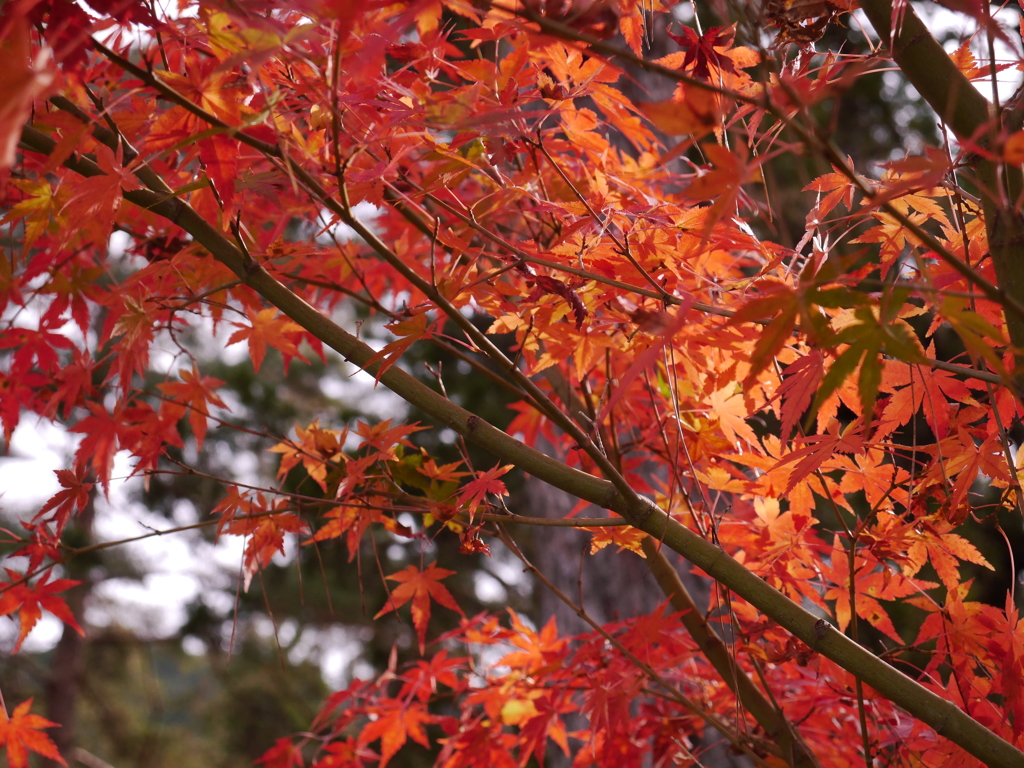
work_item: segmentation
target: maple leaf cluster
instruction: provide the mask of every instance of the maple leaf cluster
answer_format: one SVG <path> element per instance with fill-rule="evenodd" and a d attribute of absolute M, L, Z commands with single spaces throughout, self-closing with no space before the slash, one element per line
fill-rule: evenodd
<path fill-rule="evenodd" d="M 7 535 L 17 546 L 0 589 L 0 614 L 19 621 L 19 647 L 45 610 L 79 629 L 60 593 L 75 586 L 54 572 L 69 556 L 62 533 L 97 493 L 109 493 L 119 452 L 142 479 L 181 469 L 180 456 L 209 450 L 211 435 L 234 429 L 224 382 L 204 373 L 202 349 L 246 343 L 254 374 L 339 353 L 435 421 L 498 457 L 482 469 L 459 443 L 460 461 L 441 463 L 415 444 L 423 423 L 345 421 L 328 413 L 287 435 L 258 435 L 279 470 L 257 487 L 223 476 L 224 497 L 204 511 L 219 535 L 244 537 L 243 588 L 295 540 L 302 558 L 318 542 L 344 538 L 352 561 L 372 533 L 429 548 L 435 536 L 456 536 L 463 553 L 486 556 L 499 543 L 531 565 L 509 530 L 552 522 L 519 510 L 507 484 L 515 467 L 619 515 L 594 526 L 592 552 L 610 545 L 659 567 L 662 545 L 700 563 L 718 583 L 708 610 L 658 611 L 568 639 L 550 622 L 537 632 L 520 615 L 467 617 L 445 585 L 452 563 L 425 562 L 383 576 L 390 593 L 375 615 L 409 611 L 421 658 L 331 696 L 307 734 L 279 740 L 259 761 L 270 768 L 386 764 L 410 741 L 434 750 L 440 766 L 541 762 L 551 744 L 582 766 L 682 763 L 711 727 L 756 759 L 781 762 L 783 736 L 805 763 L 967 765 L 980 755 L 1024 747 L 1024 627 L 1012 596 L 993 606 L 971 595 L 972 579 L 998 566 L 971 538 L 1021 507 L 1015 433 L 1021 421 L 1019 306 L 1000 285 L 982 203 L 950 180 L 955 160 L 938 150 L 887 165 L 870 181 L 822 142 L 809 114 L 861 71 L 858 58 L 800 56 L 784 65 L 736 42 L 736 27 L 672 32 L 680 49 L 642 67 L 676 84 L 668 100 L 636 103 L 626 94 L 626 64 L 643 52 L 651 14 L 666 22 L 665 7 L 627 0 L 595 3 L 344 2 L 182 3 L 179 17 L 155 17 L 148 3 L 88 3 L 94 13 L 58 0 L 0 8 L 0 70 L 14 87 L 0 114 L 2 222 L 17 244 L 0 262 L 0 417 L 6 441 L 30 415 L 81 436 L 71 466 L 57 472 L 61 490 Z M 462 408 L 458 397 L 419 382 L 403 366 L 408 350 L 436 344 L 517 397 L 504 432 Z M 832 167 L 805 187 L 806 229 L 798 243 L 773 242 L 765 180 L 794 135 Z M 54 756 L 28 701 L 1 727 L 11 765 L 24 765 L 25 748 Z M 391 335 L 377 350 L 337 322 L 343 303 Z M 842 651 L 868 636 L 876 655 L 928 660 L 901 678 L 872 653 Z M 948 717 L 974 718 L 992 741 L 937 735 Z M 825 3 L 820 15 L 775 8 L 792 25 L 837 15 L 842 6 Z M 617 30 L 634 57 L 611 55 L 601 40 Z M 460 628 L 441 635 L 435 602 Z M 115 232 L 128 243 L 122 254 L 109 246 Z M 953 714 L 914 701 L 951 703 Z"/>

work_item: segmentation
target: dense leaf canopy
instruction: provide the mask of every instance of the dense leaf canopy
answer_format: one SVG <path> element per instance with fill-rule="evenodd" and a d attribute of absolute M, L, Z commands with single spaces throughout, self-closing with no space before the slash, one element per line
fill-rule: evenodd
<path fill-rule="evenodd" d="M 7 247 L 0 263 L 0 419 L 6 440 L 25 419 L 53 421 L 81 438 L 72 463 L 57 473 L 61 490 L 9 531 L 0 613 L 17 621 L 19 647 L 46 610 L 81 632 L 68 602 L 71 563 L 109 542 L 78 546 L 66 536 L 97 495 L 110 494 L 119 453 L 147 484 L 200 469 L 217 435 L 246 433 L 274 469 L 254 483 L 224 467 L 218 500 L 192 499 L 212 531 L 245 540 L 238 589 L 248 592 L 289 542 L 306 562 L 335 540 L 357 561 L 367 537 L 411 543 L 419 559 L 394 570 L 378 558 L 361 576 L 384 584 L 369 614 L 409 616 L 419 653 L 330 695 L 306 730 L 281 739 L 258 761 L 266 767 L 385 765 L 424 748 L 440 766 L 521 766 L 566 754 L 577 765 L 696 765 L 714 732 L 752 765 L 1024 765 L 1024 632 L 1012 558 L 1024 552 L 1018 467 L 1024 354 L 1024 108 L 1000 86 L 1022 68 L 1020 31 L 979 3 L 954 4 L 975 35 L 947 54 L 906 1 L 718 3 L 707 9 L 634 0 L 189 2 L 10 0 L 0 8 L 0 175 Z M 209 365 L 211 351 L 244 344 L 256 379 L 342 357 L 413 408 L 411 419 L 352 418 L 328 412 L 275 434 L 247 425 Z M 665 601 L 656 611 L 602 625 L 534 563 L 520 536 L 531 527 L 578 526 L 625 558 L 644 557 Z M 461 564 L 441 542 L 478 556 L 500 546 L 593 626 L 574 638 L 512 610 L 472 615 L 447 586 Z M 934 145 L 859 158 L 840 145 L 842 104 L 882 68 L 901 73 L 935 114 Z M 27 765 L 27 749 L 57 760 L 47 721 L 25 701 L 0 707 L 0 738 L 13 768 Z M 443 368 L 423 368 L 422 349 L 440 350 L 511 399 L 505 421 L 468 409 Z M 518 507 L 509 490 L 525 473 L 581 500 L 567 518 Z M 707 611 L 697 606 L 685 585 L 693 574 L 714 582 Z M 448 430 L 451 456 L 427 450 L 426 430 Z M 367 345 L 365 329 L 387 334 L 384 344 Z M 667 553 L 686 558 L 684 580 Z"/>

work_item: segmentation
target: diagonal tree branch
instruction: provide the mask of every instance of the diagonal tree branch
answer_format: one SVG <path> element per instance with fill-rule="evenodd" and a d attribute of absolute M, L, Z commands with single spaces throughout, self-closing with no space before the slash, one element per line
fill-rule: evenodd
<path fill-rule="evenodd" d="M 782 711 L 771 702 L 737 663 L 724 641 L 702 616 L 677 572 L 653 538 L 647 536 L 641 544 L 652 573 L 674 608 L 682 613 L 681 621 L 695 641 L 703 654 L 737 697 L 743 706 L 773 740 L 777 741 L 784 757 L 795 768 L 821 768 L 819 763 L 795 727 L 785 717 Z"/>
<path fill-rule="evenodd" d="M 772 741 L 777 743 L 785 760 L 794 768 L 821 768 L 820 764 L 796 728 L 786 717 L 783 711 L 764 694 L 738 664 L 726 644 L 700 613 L 680 576 L 663 551 L 661 544 L 649 536 L 643 539 L 641 546 L 649 568 L 663 593 L 681 615 L 681 622 L 694 640 L 703 654 L 737 698 L 742 706 L 757 722 Z M 578 420 L 588 415 L 584 403 L 572 393 L 568 383 L 555 368 L 549 368 L 544 372 L 566 408 Z"/>

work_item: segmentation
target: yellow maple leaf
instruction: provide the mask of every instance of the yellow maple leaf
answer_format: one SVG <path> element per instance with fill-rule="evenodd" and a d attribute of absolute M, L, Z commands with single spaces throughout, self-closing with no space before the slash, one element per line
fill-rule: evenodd
<path fill-rule="evenodd" d="M 617 545 L 620 552 L 625 549 L 632 551 L 646 559 L 641 547 L 641 543 L 647 534 L 638 529 L 626 526 L 618 526 L 614 527 L 603 527 L 590 529 L 593 536 L 589 553 L 593 554 L 609 545 Z"/>

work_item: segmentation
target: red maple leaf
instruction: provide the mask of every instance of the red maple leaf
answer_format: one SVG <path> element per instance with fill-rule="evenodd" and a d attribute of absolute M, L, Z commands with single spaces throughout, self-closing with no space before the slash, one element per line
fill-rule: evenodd
<path fill-rule="evenodd" d="M 380 760 L 380 756 L 368 748 L 360 745 L 354 737 L 349 737 L 341 741 L 333 742 L 324 747 L 322 756 L 313 763 L 313 768 L 354 768 L 363 766 L 366 761 L 375 761 Z"/>
<path fill-rule="evenodd" d="M 80 464 L 75 471 L 65 469 L 55 470 L 59 483 L 64 490 L 59 491 L 44 504 L 33 520 L 37 520 L 52 510 L 56 511 L 54 516 L 58 529 L 62 529 L 67 520 L 75 509 L 83 510 L 88 503 L 94 483 L 85 481 L 89 471 Z"/>
<path fill-rule="evenodd" d="M 49 572 L 33 585 L 23 581 L 0 592 L 0 617 L 19 612 L 20 631 L 13 652 L 17 652 L 32 629 L 41 617 L 43 608 L 53 614 L 84 636 L 84 632 L 78 624 L 64 599 L 54 594 L 78 585 L 79 581 L 64 579 L 48 582 Z M 9 569 L 4 569 L 13 583 L 25 576 Z"/>
<path fill-rule="evenodd" d="M 462 611 L 447 588 L 439 581 L 455 573 L 432 564 L 422 571 L 412 564 L 404 571 L 389 575 L 387 579 L 399 582 L 399 586 L 392 590 L 388 603 L 373 617 L 376 619 L 400 607 L 411 600 L 413 604 L 411 608 L 413 623 L 416 628 L 421 655 L 425 649 L 425 635 L 430 616 L 430 599 L 432 598 L 440 604 L 463 615 Z"/>
<path fill-rule="evenodd" d="M 120 336 L 113 367 L 116 371 L 123 391 L 127 393 L 130 388 L 135 372 L 144 377 L 148 368 L 150 348 L 154 339 L 154 330 L 157 325 L 156 319 L 153 314 L 153 304 L 139 295 L 128 295 L 114 294 L 109 304 L 109 314 L 104 327 L 104 338 L 108 339 Z"/>
<path fill-rule="evenodd" d="M 211 182 L 218 195 L 226 215 L 230 217 L 235 193 L 235 180 L 238 175 L 237 165 L 239 149 L 238 141 L 222 134 L 198 141 L 199 155 Z"/>
<path fill-rule="evenodd" d="M 59 366 L 59 358 L 56 348 L 72 349 L 74 345 L 68 338 L 62 335 L 49 332 L 44 326 L 37 330 L 22 328 L 7 329 L 0 340 L 0 349 L 16 348 L 11 365 L 11 372 L 16 375 L 20 375 L 32 369 L 34 360 L 36 369 L 46 374 L 52 374 Z"/>
<path fill-rule="evenodd" d="M 25 572 L 34 572 L 47 557 L 57 561 L 62 555 L 60 545 L 60 533 L 45 521 L 37 524 L 22 521 L 21 525 L 30 535 L 24 545 L 11 553 L 9 557 L 27 557 L 29 562 Z"/>
<path fill-rule="evenodd" d="M 44 50 L 37 51 L 33 56 L 30 28 L 24 16 L 15 12 L 12 23 L 6 29 L 7 33 L 0 42 L 0 88 L 4 93 L 3 105 L 0 109 L 0 168 L 8 168 L 15 162 L 16 150 L 23 126 L 30 117 L 33 101 L 41 96 L 50 86 L 54 77 L 54 70 L 50 55 Z"/>
<path fill-rule="evenodd" d="M 1024 624 L 1019 618 L 1019 612 L 1013 601 L 1012 593 L 1008 592 L 1005 605 L 1006 622 L 1002 631 L 1007 650 L 1003 662 L 1001 674 L 1002 689 L 1005 700 L 1004 708 L 1007 713 L 1012 715 L 1015 724 L 1024 724 L 1024 630 Z"/>
<path fill-rule="evenodd" d="M 42 325 L 49 325 L 62 318 L 69 307 L 73 318 L 84 334 L 88 333 L 90 320 L 89 307 L 85 299 L 96 299 L 100 294 L 99 281 L 104 272 L 104 268 L 94 266 L 86 267 L 79 263 L 71 263 L 67 269 L 52 275 L 50 281 L 40 290 L 41 294 L 53 295 L 53 300 L 43 316 Z M 62 323 L 54 323 L 59 327 Z"/>
<path fill-rule="evenodd" d="M 806 355 L 798 359 L 783 370 L 785 377 L 778 390 L 782 401 L 781 414 L 781 428 L 780 439 L 784 443 L 788 440 L 793 428 L 810 405 L 821 381 L 823 374 L 823 356 L 819 350 L 813 349 Z"/>
<path fill-rule="evenodd" d="M 269 768 L 302 768 L 304 762 L 301 750 L 288 738 L 282 737 L 255 762 Z"/>
<path fill-rule="evenodd" d="M 138 189 L 142 186 L 132 169 L 122 166 L 123 150 L 119 145 L 116 153 L 100 142 L 95 149 L 97 164 L 104 174 L 78 180 L 74 187 L 74 191 L 64 210 L 71 226 L 87 229 L 95 236 L 108 235 L 119 210 L 122 197 L 122 190 L 130 191 Z"/>
<path fill-rule="evenodd" d="M 0 746 L 6 746 L 8 768 L 28 768 L 28 754 L 30 750 L 63 765 L 68 765 L 60 755 L 55 744 L 42 729 L 60 726 L 40 716 L 29 713 L 34 699 L 30 698 L 15 707 L 13 714 L 9 717 L 5 707 L 0 701 Z"/>
<path fill-rule="evenodd" d="M 504 483 L 497 479 L 513 469 L 513 465 L 505 465 L 503 466 L 496 466 L 489 470 L 478 473 L 476 478 L 465 485 L 459 492 L 459 506 L 469 510 L 471 524 L 473 515 L 488 494 L 499 496 L 507 495 L 508 491 Z"/>
<path fill-rule="evenodd" d="M 734 28 L 712 27 L 700 36 L 691 27 L 683 26 L 681 36 L 668 32 L 669 36 L 679 44 L 686 52 L 682 66 L 683 70 L 693 66 L 692 74 L 696 79 L 711 80 L 710 66 L 713 66 L 722 71 L 737 74 L 731 58 L 720 53 L 715 48 L 728 48 L 732 43 L 734 36 Z"/>
<path fill-rule="evenodd" d="M 76 453 L 76 466 L 84 467 L 88 461 L 103 486 L 105 494 L 109 494 L 109 482 L 115 455 L 118 449 L 119 433 L 123 426 L 121 413 L 111 414 L 101 404 L 90 402 L 88 407 L 92 414 L 83 418 L 69 430 L 85 435 Z"/>
<path fill-rule="evenodd" d="M 468 657 L 449 657 L 447 649 L 442 649 L 429 660 L 420 660 L 415 662 L 412 668 L 405 676 L 405 682 L 398 696 L 402 700 L 415 695 L 422 703 L 427 704 L 433 695 L 437 694 L 439 684 L 443 684 L 454 690 L 460 690 L 464 688 L 462 680 L 458 674 L 460 669 L 470 661 Z"/>
<path fill-rule="evenodd" d="M 447 740 L 440 757 L 441 764 L 447 768 L 472 768 L 484 764 L 490 768 L 516 768 L 520 765 L 514 757 L 512 752 L 518 741 L 515 734 L 506 731 L 501 720 L 480 716 L 468 724 L 462 726 L 457 735 Z"/>
<path fill-rule="evenodd" d="M 49 397 L 44 414 L 47 418 L 52 418 L 56 415 L 62 404 L 65 418 L 70 414 L 72 408 L 78 405 L 83 397 L 91 396 L 94 390 L 93 379 L 95 364 L 87 353 L 75 348 L 73 362 L 59 370 L 53 377 L 57 383 L 57 388 L 53 395 Z"/>

